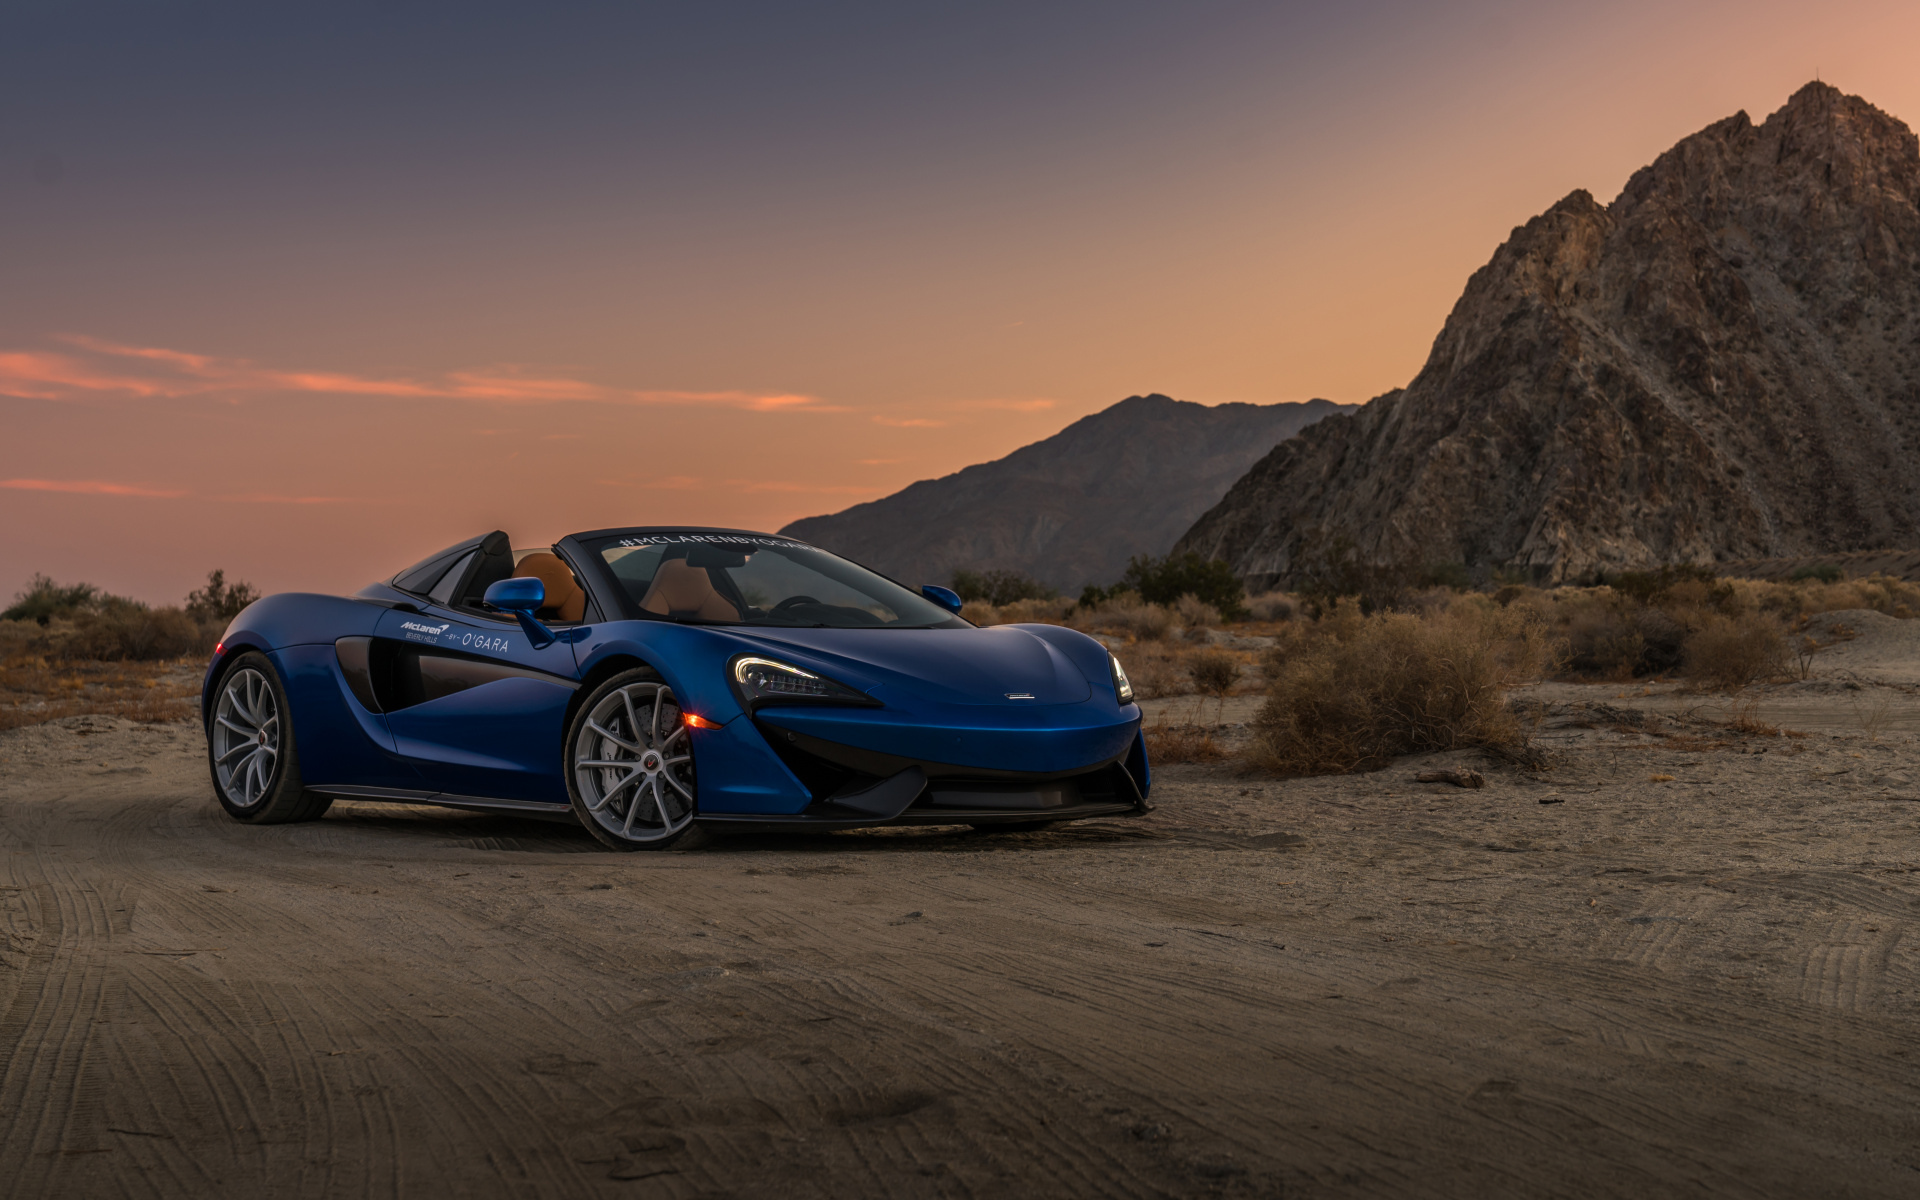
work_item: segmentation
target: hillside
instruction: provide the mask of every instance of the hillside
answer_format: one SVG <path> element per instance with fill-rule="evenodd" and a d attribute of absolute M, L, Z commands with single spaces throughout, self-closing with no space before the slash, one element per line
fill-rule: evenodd
<path fill-rule="evenodd" d="M 1228 559 L 1255 589 L 1291 581 L 1313 536 L 1350 539 L 1362 558 L 1377 563 L 1464 563 L 1480 570 L 1519 569 L 1542 581 L 1578 580 L 1606 570 L 1675 561 L 1702 563 L 1920 545 L 1920 158 L 1914 133 L 1865 101 L 1815 82 L 1757 127 L 1741 112 L 1685 139 L 1635 175 L 1608 206 L 1578 190 L 1518 230 L 1469 281 L 1415 380 L 1348 415 L 1318 423 L 1263 458 L 1181 538 L 1180 547 Z"/>
<path fill-rule="evenodd" d="M 909 583 L 946 582 L 956 569 L 1012 569 L 1064 590 L 1117 579 L 1132 554 L 1161 554 L 1262 454 L 1318 419 L 1352 409 L 1323 400 L 1272 405 L 1226 404 L 1211 407 L 1155 395 L 1130 397 L 1012 454 L 938 479 L 917 482 L 896 494 L 834 514 L 797 520 L 780 531 L 854 559 Z"/>

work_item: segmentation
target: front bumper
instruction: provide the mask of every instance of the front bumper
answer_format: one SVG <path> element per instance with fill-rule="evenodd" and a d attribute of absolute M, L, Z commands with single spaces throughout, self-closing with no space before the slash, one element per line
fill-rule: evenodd
<path fill-rule="evenodd" d="M 1075 705 L 1020 709 L 983 708 L 932 720 L 902 721 L 901 714 L 852 709 L 785 707 L 762 709 L 738 735 L 764 744 L 805 792 L 804 802 L 783 812 L 703 812 L 702 821 L 734 829 L 846 828 L 886 824 L 1008 824 L 1141 814 L 1152 810 L 1146 798 L 1150 784 L 1137 707 Z"/>

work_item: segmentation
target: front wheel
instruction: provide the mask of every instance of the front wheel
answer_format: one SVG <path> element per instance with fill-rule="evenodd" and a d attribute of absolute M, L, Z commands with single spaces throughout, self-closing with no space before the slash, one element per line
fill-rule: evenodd
<path fill-rule="evenodd" d="M 330 806 L 331 798 L 306 791 L 302 782 L 290 710 L 285 691 L 271 662 L 261 653 L 249 652 L 239 655 L 222 676 L 216 688 L 217 698 L 208 731 L 209 764 L 216 796 L 228 815 L 251 824 L 276 824 L 318 819 Z"/>
<path fill-rule="evenodd" d="M 671 689 L 648 670 L 633 670 L 614 677 L 599 686 L 579 708 L 567 736 L 567 779 L 571 804 L 582 825 L 602 844 L 617 850 L 663 849 L 681 839 L 691 827 L 697 811 L 694 767 L 689 732 Z"/>

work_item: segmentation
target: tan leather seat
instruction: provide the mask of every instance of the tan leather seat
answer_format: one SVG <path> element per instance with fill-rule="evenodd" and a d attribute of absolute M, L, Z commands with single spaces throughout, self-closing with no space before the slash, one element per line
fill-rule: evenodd
<path fill-rule="evenodd" d="M 737 610 L 714 587 L 706 570 L 690 566 L 685 559 L 670 559 L 662 562 L 641 605 L 644 610 L 662 615 L 689 614 L 704 620 L 736 621 L 741 619 Z"/>
<path fill-rule="evenodd" d="M 515 577 L 533 577 L 541 580 L 545 588 L 545 599 L 541 611 L 552 614 L 550 619 L 563 623 L 575 623 L 583 619 L 587 594 L 579 587 L 567 565 L 555 553 L 540 551 L 527 556 L 514 568 Z"/>

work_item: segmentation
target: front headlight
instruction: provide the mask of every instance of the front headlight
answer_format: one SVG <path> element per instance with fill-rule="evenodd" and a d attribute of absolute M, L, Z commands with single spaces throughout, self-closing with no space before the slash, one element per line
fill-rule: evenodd
<path fill-rule="evenodd" d="M 879 702 L 861 692 L 818 674 L 784 662 L 758 656 L 742 656 L 733 660 L 730 666 L 731 677 L 743 706 L 751 710 L 763 704 L 778 702 L 817 702 L 855 704 L 877 706 Z"/>
<path fill-rule="evenodd" d="M 1119 703 L 1124 705 L 1134 702 L 1134 692 L 1122 665 L 1116 656 L 1110 652 L 1109 656 L 1113 683 Z"/>

